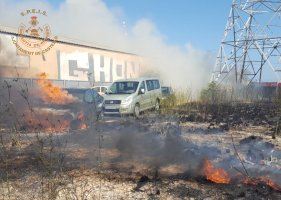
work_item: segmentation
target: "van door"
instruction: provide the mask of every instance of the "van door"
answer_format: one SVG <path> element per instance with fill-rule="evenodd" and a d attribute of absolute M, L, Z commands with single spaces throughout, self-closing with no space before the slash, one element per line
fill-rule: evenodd
<path fill-rule="evenodd" d="M 149 105 L 149 99 L 150 101 L 149 97 L 146 87 L 145 83 L 146 82 L 142 81 L 140 86 L 139 91 L 140 92 L 141 89 L 144 89 L 145 93 L 143 94 L 141 94 L 139 92 L 140 97 L 139 104 L 140 102 L 140 110 L 142 111 L 146 109 L 147 109 L 147 108 Z"/>
<path fill-rule="evenodd" d="M 151 108 L 155 107 L 157 98 L 159 98 L 160 100 L 161 94 L 161 89 L 160 85 L 159 80 L 155 79 L 156 80 L 147 80 L 146 82 L 148 86 L 148 92 L 150 96 L 150 108 Z"/>
<path fill-rule="evenodd" d="M 150 80 L 146 80 L 148 81 L 144 81 L 146 82 L 147 90 L 147 95 L 148 97 L 146 98 L 149 98 L 147 108 L 152 108 L 154 104 L 153 103 L 153 89 L 154 91 L 153 82 Z"/>
<path fill-rule="evenodd" d="M 154 93 L 153 98 L 155 102 L 154 101 L 154 105 L 156 105 L 156 101 L 158 97 L 160 99 L 162 92 L 161 93 L 161 88 L 159 80 L 153 80 L 154 89 Z"/>

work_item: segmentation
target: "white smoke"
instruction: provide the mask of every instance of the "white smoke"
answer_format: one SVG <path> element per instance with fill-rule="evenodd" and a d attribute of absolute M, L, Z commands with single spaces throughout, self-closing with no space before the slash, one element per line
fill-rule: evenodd
<path fill-rule="evenodd" d="M 167 43 L 162 35 L 152 21 L 148 19 L 140 19 L 131 27 L 124 27 L 123 20 L 118 13 L 122 13 L 122 11 L 114 12 L 101 0 L 67 0 L 60 4 L 59 8 L 54 8 L 46 2 L 31 1 L 25 0 L 21 1 L 1 0 L 0 5 L 0 25 L 6 26 L 17 27 L 21 19 L 20 12 L 26 9 L 36 8 L 46 10 L 48 14 L 48 20 L 53 32 L 61 38 L 64 37 L 76 39 L 98 46 L 135 53 L 144 57 L 150 71 L 159 73 L 165 84 L 183 88 L 192 88 L 193 93 L 198 91 L 207 84 L 210 78 L 212 67 L 214 63 L 214 55 L 210 53 L 198 50 L 192 47 L 189 43 L 183 48 L 179 46 L 172 46 Z"/>
<path fill-rule="evenodd" d="M 8 36 L 0 35 L 0 67 L 28 67 L 29 60 L 28 57 L 24 56 L 17 55 L 17 53 L 14 45 L 11 41 L 11 38 Z"/>

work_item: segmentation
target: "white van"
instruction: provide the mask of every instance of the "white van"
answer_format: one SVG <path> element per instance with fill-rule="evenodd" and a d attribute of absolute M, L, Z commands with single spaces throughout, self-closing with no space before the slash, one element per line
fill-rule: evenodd
<path fill-rule="evenodd" d="M 105 96 L 104 95 L 105 100 L 104 111 L 105 114 L 134 114 L 138 119 L 140 112 L 149 109 L 154 108 L 159 111 L 160 105 L 160 100 L 162 96 L 160 81 L 156 78 L 139 78 L 137 79 L 128 79 L 115 81 L 108 89 Z"/>

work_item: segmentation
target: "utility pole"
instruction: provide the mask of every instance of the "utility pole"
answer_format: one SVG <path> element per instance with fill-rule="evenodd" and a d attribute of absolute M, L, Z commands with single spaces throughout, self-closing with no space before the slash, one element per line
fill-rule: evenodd
<path fill-rule="evenodd" d="M 281 64 L 281 0 L 233 0 L 230 13 L 228 17 L 226 26 L 217 57 L 215 66 L 212 75 L 212 80 L 220 84 L 226 83 L 249 84 L 253 82 L 261 82 L 269 77 L 277 82 L 280 82 Z"/>

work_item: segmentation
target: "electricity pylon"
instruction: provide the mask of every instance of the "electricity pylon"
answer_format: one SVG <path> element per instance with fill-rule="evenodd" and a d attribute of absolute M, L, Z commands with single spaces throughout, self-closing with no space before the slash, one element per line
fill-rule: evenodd
<path fill-rule="evenodd" d="M 233 0 L 232 5 L 225 30 L 212 75 L 212 81 L 220 83 L 232 82 L 239 83 L 248 84 L 252 82 L 260 82 L 268 79 L 280 82 L 281 68 L 281 0 Z"/>

